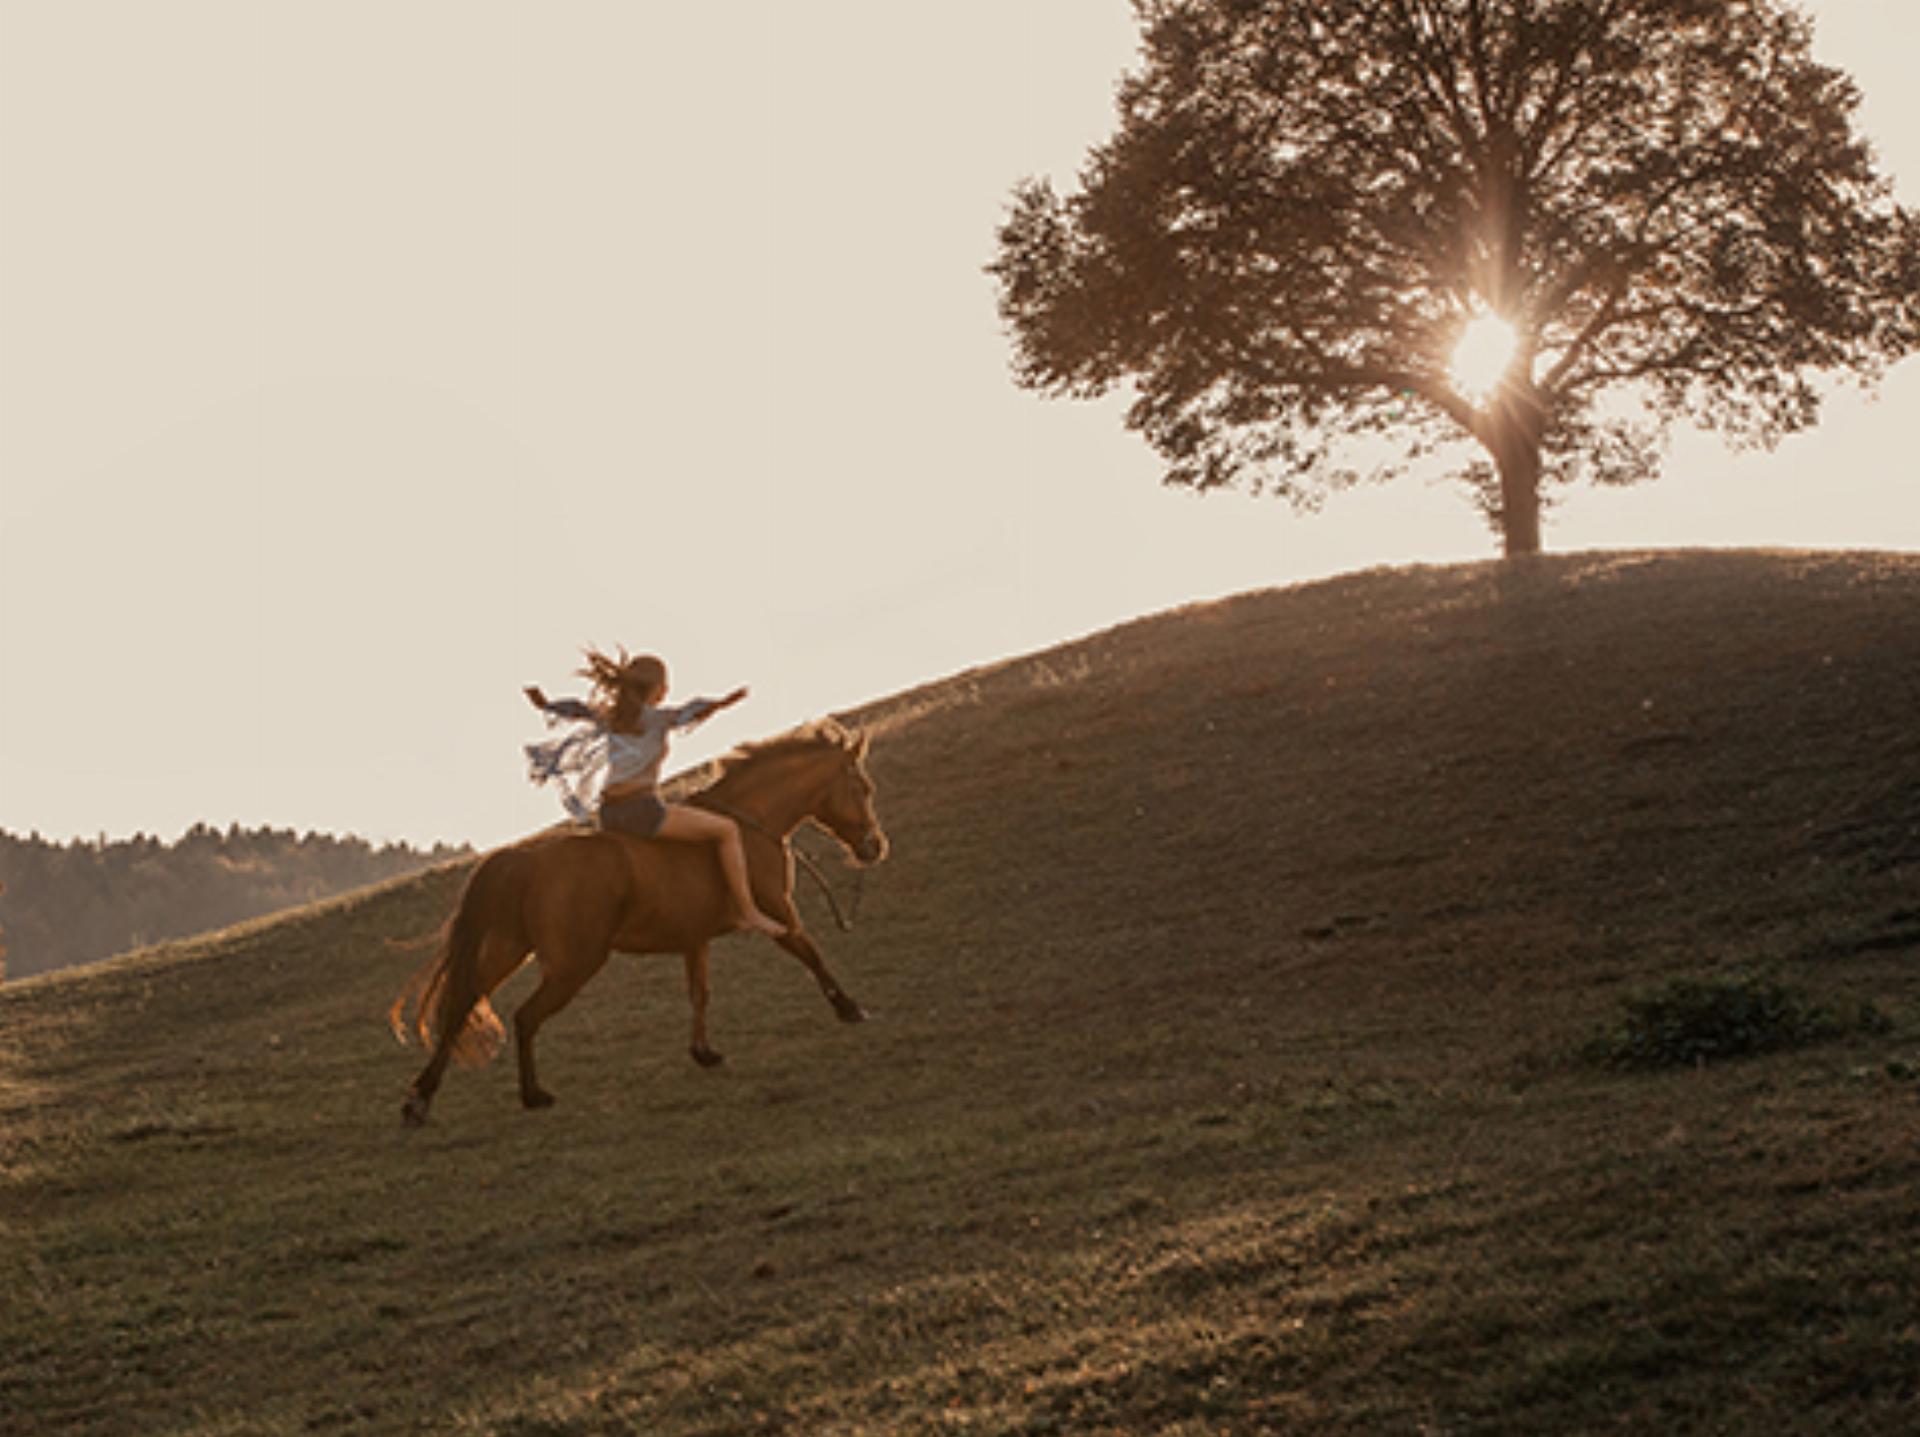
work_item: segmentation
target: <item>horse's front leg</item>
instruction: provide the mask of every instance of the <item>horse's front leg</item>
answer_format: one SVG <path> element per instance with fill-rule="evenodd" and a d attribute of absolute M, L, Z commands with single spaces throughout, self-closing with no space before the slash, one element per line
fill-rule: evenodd
<path fill-rule="evenodd" d="M 821 953 L 806 932 L 796 924 L 775 942 L 798 959 L 814 977 L 841 1021 L 848 1023 L 864 1022 L 868 1015 L 861 1005 L 842 989 L 825 965 Z"/>
<path fill-rule="evenodd" d="M 709 964 L 709 948 L 703 945 L 684 954 L 686 977 L 691 1013 L 691 1035 L 690 1052 L 695 1061 L 705 1067 L 716 1067 L 725 1061 L 723 1055 L 709 1046 L 706 1021 L 710 995 Z"/>

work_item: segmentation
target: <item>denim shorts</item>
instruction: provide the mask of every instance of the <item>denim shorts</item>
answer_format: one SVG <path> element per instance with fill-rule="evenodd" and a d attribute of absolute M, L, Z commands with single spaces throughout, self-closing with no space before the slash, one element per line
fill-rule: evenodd
<path fill-rule="evenodd" d="M 602 802 L 598 814 L 598 826 L 603 830 L 618 832 L 641 838 L 650 838 L 656 835 L 667 818 L 667 807 L 655 793 L 645 793 Z"/>

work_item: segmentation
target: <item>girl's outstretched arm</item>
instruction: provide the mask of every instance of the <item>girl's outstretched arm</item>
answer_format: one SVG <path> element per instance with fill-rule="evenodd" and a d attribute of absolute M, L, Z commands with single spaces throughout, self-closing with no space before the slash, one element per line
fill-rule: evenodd
<path fill-rule="evenodd" d="M 747 696 L 748 691 L 744 686 L 719 699 L 696 699 L 678 707 L 663 710 L 673 728 L 690 727 L 703 721 L 715 713 L 737 704 Z"/>
<path fill-rule="evenodd" d="M 529 702 L 549 716 L 566 719 L 593 719 L 595 715 L 591 707 L 581 700 L 573 699 L 548 700 L 539 686 L 528 686 L 523 691 Z"/>

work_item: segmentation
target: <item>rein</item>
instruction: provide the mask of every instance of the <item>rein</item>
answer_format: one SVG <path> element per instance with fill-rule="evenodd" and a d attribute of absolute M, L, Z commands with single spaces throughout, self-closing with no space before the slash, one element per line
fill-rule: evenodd
<path fill-rule="evenodd" d="M 825 897 L 840 931 L 850 933 L 853 929 L 853 919 L 844 914 L 830 883 L 817 864 L 796 842 L 791 842 L 747 814 L 727 804 L 706 799 L 701 805 L 767 838 L 791 854 L 819 887 Z M 856 869 L 852 917 L 857 917 L 864 893 L 864 870 Z"/>

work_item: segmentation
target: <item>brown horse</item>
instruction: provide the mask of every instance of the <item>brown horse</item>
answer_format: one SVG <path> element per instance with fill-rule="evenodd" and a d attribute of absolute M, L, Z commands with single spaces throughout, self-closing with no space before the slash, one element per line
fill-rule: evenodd
<path fill-rule="evenodd" d="M 504 1031 L 488 996 L 535 953 L 543 978 L 513 1015 L 522 1103 L 529 1108 L 549 1107 L 555 1099 L 536 1081 L 534 1036 L 606 962 L 612 951 L 683 954 L 692 1013 L 691 1054 L 703 1066 L 723 1062 L 706 1037 L 709 943 L 736 926 L 713 846 L 575 829 L 550 831 L 487 855 L 472 874 L 445 929 L 440 951 L 397 998 L 388 1016 L 398 1038 L 407 1041 L 406 1008 L 417 1001 L 415 1027 L 432 1054 L 411 1088 L 401 1113 L 408 1125 L 422 1124 L 451 1057 L 472 1065 L 490 1060 L 504 1043 Z M 792 831 L 809 818 L 824 826 L 864 865 L 884 859 L 889 846 L 873 807 L 874 787 L 865 767 L 868 742 L 831 722 L 743 750 L 726 760 L 719 780 L 687 801 L 730 816 L 740 825 L 752 888 L 762 909 L 789 927 L 777 943 L 806 966 L 843 1022 L 860 1022 L 866 1013 L 835 981 L 801 924 L 793 900 Z"/>

